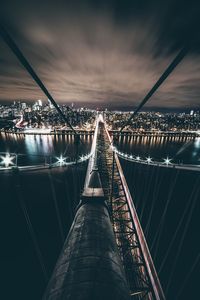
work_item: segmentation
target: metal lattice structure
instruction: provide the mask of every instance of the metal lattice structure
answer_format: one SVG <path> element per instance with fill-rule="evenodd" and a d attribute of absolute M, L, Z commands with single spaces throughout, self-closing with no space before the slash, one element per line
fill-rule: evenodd
<path fill-rule="evenodd" d="M 99 167 L 102 184 L 106 196 L 116 240 L 120 256 L 125 270 L 126 276 L 130 291 L 130 295 L 135 299 L 146 299 L 150 300 L 157 299 L 165 299 L 151 256 L 149 252 L 141 226 L 125 179 L 118 157 L 113 148 L 111 138 L 105 127 L 105 124 L 100 124 L 100 128 L 98 145 L 98 149 L 101 154 L 99 158 Z"/>

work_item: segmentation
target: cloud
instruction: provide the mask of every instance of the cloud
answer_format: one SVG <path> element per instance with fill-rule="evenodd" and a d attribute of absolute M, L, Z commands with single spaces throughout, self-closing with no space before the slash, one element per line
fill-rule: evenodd
<path fill-rule="evenodd" d="M 103 107 L 118 108 L 135 107 L 141 100 L 159 77 L 175 55 L 176 51 L 170 51 L 170 44 L 162 48 L 159 38 L 159 29 L 155 19 L 152 15 L 145 17 L 140 15 L 133 21 L 125 23 L 117 22 L 111 10 L 103 11 L 94 11 L 90 9 L 78 10 L 76 14 L 72 8 L 68 13 L 59 9 L 56 13 L 52 10 L 42 16 L 42 8 L 39 14 L 34 14 L 34 10 L 28 14 L 24 8 L 23 14 L 20 19 L 20 14 L 13 14 L 10 30 L 16 41 L 50 92 L 57 101 L 63 103 L 72 102 L 83 104 L 99 105 Z M 200 75 L 199 65 L 200 59 L 198 53 L 193 53 L 185 59 L 148 103 L 148 107 L 162 107 L 175 108 L 179 107 L 183 109 L 189 105 L 197 107 L 200 94 L 198 79 Z M 41 98 L 45 99 L 40 90 L 1 41 L 0 50 L 3 55 L 0 61 L 0 100 L 6 100 L 21 99 L 30 100 Z"/>

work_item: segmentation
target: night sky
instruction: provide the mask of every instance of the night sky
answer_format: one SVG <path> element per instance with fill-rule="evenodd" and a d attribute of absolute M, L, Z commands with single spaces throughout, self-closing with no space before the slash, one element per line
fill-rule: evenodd
<path fill-rule="evenodd" d="M 110 109 L 134 109 L 149 90 L 182 46 L 190 42 L 190 52 L 149 102 L 146 107 L 150 109 L 188 110 L 200 107 L 200 20 L 200 1 L 164 1 L 106 0 L 96 1 L 92 0 L 70 1 L 21 1 L 5 0 L 1 5 L 1 20 L 7 29 L 54 97 L 60 103 L 73 103 L 78 106 L 83 105 L 91 107 L 106 107 Z M 28 100 L 45 99 L 45 97 L 5 44 L 0 37 L 0 102 L 4 103 L 15 100 Z"/>

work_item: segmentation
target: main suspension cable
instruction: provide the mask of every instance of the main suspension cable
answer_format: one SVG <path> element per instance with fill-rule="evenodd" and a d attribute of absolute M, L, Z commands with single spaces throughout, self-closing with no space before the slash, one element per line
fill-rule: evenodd
<path fill-rule="evenodd" d="M 122 131 L 130 122 L 133 118 L 138 112 L 146 103 L 156 91 L 162 84 L 173 71 L 176 67 L 182 60 L 188 52 L 189 48 L 190 47 L 187 46 L 183 47 L 173 60 L 154 85 L 151 89 L 143 99 L 140 103 L 136 109 L 131 115 L 127 121 L 122 127 L 119 132 L 123 132 Z"/>
<path fill-rule="evenodd" d="M 56 102 L 43 83 L 36 73 L 33 68 L 25 57 L 22 52 L 17 45 L 10 35 L 8 33 L 2 24 L 0 24 L 0 34 L 5 42 L 18 59 L 20 62 L 28 72 L 43 92 L 51 102 L 59 114 L 71 129 L 76 136 L 77 134 L 75 130 L 70 123 L 68 119 Z"/>

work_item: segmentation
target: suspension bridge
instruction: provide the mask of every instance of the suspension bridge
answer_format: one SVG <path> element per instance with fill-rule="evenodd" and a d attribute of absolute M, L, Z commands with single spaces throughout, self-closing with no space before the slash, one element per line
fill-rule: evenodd
<path fill-rule="evenodd" d="M 90 153 L 72 162 L 67 162 L 60 156 L 55 163 L 45 163 L 43 167 L 46 168 L 76 165 L 88 160 L 88 163 L 84 186 L 71 228 L 63 244 L 62 250 L 50 279 L 47 275 L 39 245 L 24 202 L 20 202 L 45 278 L 48 283 L 43 296 L 44 300 L 78 299 L 82 300 L 91 299 L 131 299 L 162 300 L 166 299 L 164 291 L 168 292 L 178 257 L 185 238 L 184 232 L 172 268 L 169 272 L 169 281 L 167 286 L 163 289 L 146 241 L 145 236 L 137 212 L 135 201 L 132 197 L 119 159 L 124 155 L 115 149 L 115 141 L 108 131 L 106 123 L 101 114 L 97 112 L 94 135 Z M 4 40 L 44 93 L 52 103 L 60 115 L 73 133 L 77 147 L 81 141 L 80 134 L 74 129 L 36 73 L 6 30 L 1 26 L 0 33 Z M 129 124 L 132 119 L 181 61 L 189 50 L 185 46 L 175 58 L 141 102 L 129 119 L 122 127 L 119 133 Z M 13 170 L 12 162 L 18 158 L 15 154 L 7 155 L 1 154 L 5 169 Z M 159 230 L 155 234 L 155 239 L 159 240 L 162 234 L 164 219 L 170 200 L 169 196 L 160 221 Z M 186 231 L 196 203 L 196 197 L 198 190 L 198 182 L 196 181 L 194 197 L 184 231 Z M 59 215 L 59 209 L 54 195 L 56 213 L 63 242 L 64 236 Z M 185 281 L 200 260 L 198 255 L 185 279 Z M 14 173 L 19 172 L 20 168 L 16 163 Z M 127 157 L 131 161 L 140 161 L 135 157 Z M 165 167 L 171 167 L 170 161 L 165 161 Z M 153 165 L 152 161 L 140 162 L 144 164 Z M 149 220 L 144 232 L 148 232 L 150 222 Z M 153 204 L 149 213 L 150 217 L 154 208 Z M 19 183 L 15 184 L 20 195 Z M 177 226 L 181 227 L 184 217 Z M 184 210 L 183 218 L 188 211 Z M 56 192 L 51 184 L 52 191 Z M 182 290 L 178 290 L 179 296 Z M 169 248 L 173 247 L 170 242 Z"/>

